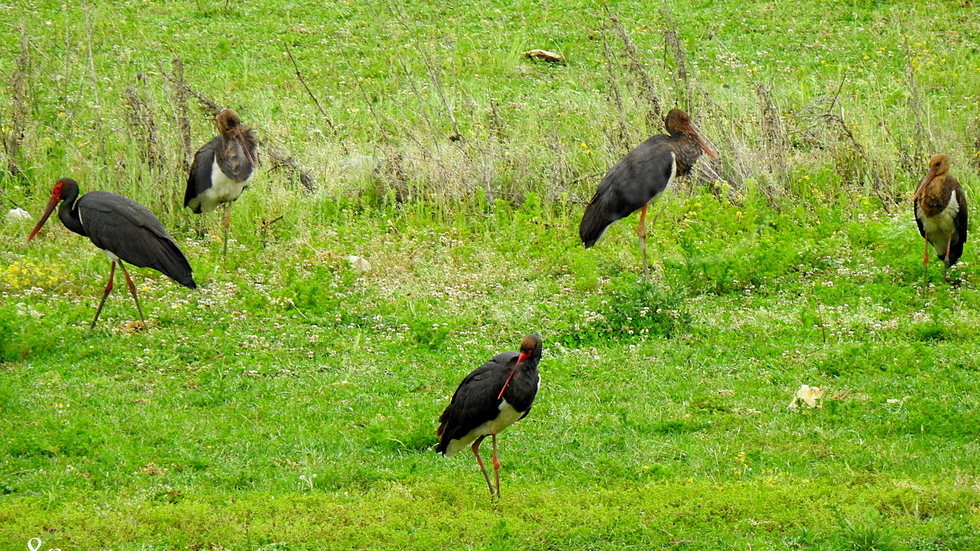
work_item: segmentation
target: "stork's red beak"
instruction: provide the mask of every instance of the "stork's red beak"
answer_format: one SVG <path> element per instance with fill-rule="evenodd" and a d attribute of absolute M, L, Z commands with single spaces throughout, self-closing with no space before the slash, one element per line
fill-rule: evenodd
<path fill-rule="evenodd" d="M 40 230 L 41 228 L 50 216 L 58 204 L 62 199 L 59 193 L 54 193 L 51 197 L 45 211 L 40 219 L 27 239 L 27 241 L 31 241 Z"/>

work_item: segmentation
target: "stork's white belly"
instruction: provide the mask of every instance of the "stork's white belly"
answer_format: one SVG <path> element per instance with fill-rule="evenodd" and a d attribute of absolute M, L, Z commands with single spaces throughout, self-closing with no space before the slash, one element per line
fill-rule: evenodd
<path fill-rule="evenodd" d="M 956 199 L 956 194 L 952 193 L 949 197 L 949 203 L 946 203 L 946 207 L 938 215 L 927 217 L 922 215 L 921 208 L 916 214 L 922 223 L 922 229 L 928 234 L 939 232 L 948 235 L 956 229 L 956 216 L 960 211 L 960 203 Z"/>
<path fill-rule="evenodd" d="M 495 420 L 486 422 L 477 427 L 460 439 L 450 441 L 445 454 L 447 457 L 451 457 L 461 449 L 471 446 L 476 439 L 482 436 L 499 433 L 507 427 L 519 420 L 523 414 L 519 412 L 505 400 L 502 400 L 499 407 L 500 413 Z"/>
<path fill-rule="evenodd" d="M 955 229 L 955 220 L 960 208 L 955 193 L 950 195 L 950 200 L 944 209 L 937 215 L 930 217 L 925 217 L 920 214 L 919 218 L 927 235 L 931 235 L 936 233 L 940 233 L 945 236 L 951 234 Z"/>
<path fill-rule="evenodd" d="M 235 201 L 242 193 L 254 174 L 254 170 L 244 181 L 237 182 L 227 177 L 220 169 L 216 159 L 213 163 L 211 173 L 211 186 L 197 197 L 200 203 L 201 211 L 205 213 L 213 211 L 220 203 L 231 202 Z"/>

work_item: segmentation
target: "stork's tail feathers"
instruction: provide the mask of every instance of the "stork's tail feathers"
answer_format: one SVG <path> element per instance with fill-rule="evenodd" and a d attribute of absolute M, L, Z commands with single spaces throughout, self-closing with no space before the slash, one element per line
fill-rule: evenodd
<path fill-rule="evenodd" d="M 580 237 L 586 248 L 592 247 L 602 236 L 608 228 L 615 220 L 609 220 L 605 214 L 600 201 L 595 198 L 586 209 L 581 222 L 579 231 Z"/>

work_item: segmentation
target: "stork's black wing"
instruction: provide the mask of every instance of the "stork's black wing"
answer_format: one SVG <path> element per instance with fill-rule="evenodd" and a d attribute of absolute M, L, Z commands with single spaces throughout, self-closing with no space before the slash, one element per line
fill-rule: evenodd
<path fill-rule="evenodd" d="M 138 203 L 120 195 L 94 190 L 84 195 L 76 204 L 84 230 L 95 246 L 114 254 L 122 260 L 136 266 L 155 269 L 183 285 L 193 289 L 196 285 L 192 278 L 192 270 L 185 256 L 154 214 Z"/>
<path fill-rule="evenodd" d="M 628 216 L 645 205 L 665 190 L 674 172 L 674 153 L 665 135 L 656 135 L 631 151 L 612 167 L 600 183 L 596 193 L 585 211 L 580 226 L 580 236 L 586 247 L 592 246 L 610 224 Z"/>
<path fill-rule="evenodd" d="M 184 200 L 184 206 L 192 209 L 192 211 L 198 214 L 202 213 L 200 201 L 196 198 L 212 186 L 212 169 L 216 152 L 222 145 L 222 138 L 217 136 L 200 148 L 195 154 L 188 176 Z"/>
<path fill-rule="evenodd" d="M 462 438 L 471 431 L 485 422 L 495 419 L 500 413 L 498 395 L 511 372 L 519 356 L 517 351 L 498 354 L 491 360 L 469 374 L 461 383 L 454 394 L 451 402 L 439 418 L 440 426 L 437 433 L 442 438 L 436 450 L 444 454 L 450 441 Z"/>
<path fill-rule="evenodd" d="M 955 264 L 962 255 L 968 232 L 968 215 L 967 202 L 962 188 L 956 180 L 953 180 L 953 191 L 959 208 L 958 209 L 954 223 L 955 232 L 958 238 L 955 242 L 951 243 L 949 259 L 947 259 L 948 265 Z"/>

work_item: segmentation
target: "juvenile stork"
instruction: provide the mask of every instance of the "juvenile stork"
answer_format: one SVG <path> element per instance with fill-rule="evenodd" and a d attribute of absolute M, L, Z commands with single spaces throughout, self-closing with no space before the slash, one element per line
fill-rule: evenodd
<path fill-rule="evenodd" d="M 211 212 L 220 204 L 224 204 L 226 213 L 223 222 L 223 257 L 226 256 L 231 213 L 231 205 L 243 192 L 254 174 L 258 159 L 257 154 L 257 141 L 251 129 L 243 128 L 239 117 L 234 110 L 225 108 L 220 111 L 216 118 L 216 125 L 220 133 L 196 152 L 188 177 L 183 205 L 198 214 Z"/>
<path fill-rule="evenodd" d="M 644 224 L 648 204 L 663 193 L 675 177 L 687 175 L 703 152 L 714 158 L 718 157 L 693 127 L 689 117 L 683 110 L 674 108 L 667 114 L 666 127 L 669 135 L 659 134 L 651 137 L 631 151 L 613 166 L 600 183 L 598 189 L 584 213 L 580 226 L 580 237 L 586 248 L 593 246 L 612 223 L 628 216 L 639 209 L 640 215 L 637 233 L 643 260 L 644 273 L 647 273 L 646 236 Z"/>
<path fill-rule="evenodd" d="M 947 275 L 947 269 L 956 263 L 962 255 L 964 244 L 967 239 L 967 231 L 968 215 L 966 198 L 958 181 L 949 174 L 949 161 L 946 155 L 936 154 L 930 158 L 928 172 L 919 184 L 914 196 L 914 213 L 920 235 L 926 240 L 924 256 L 924 289 L 928 282 L 928 271 L 929 249 L 930 243 L 944 266 L 944 280 Z"/>

